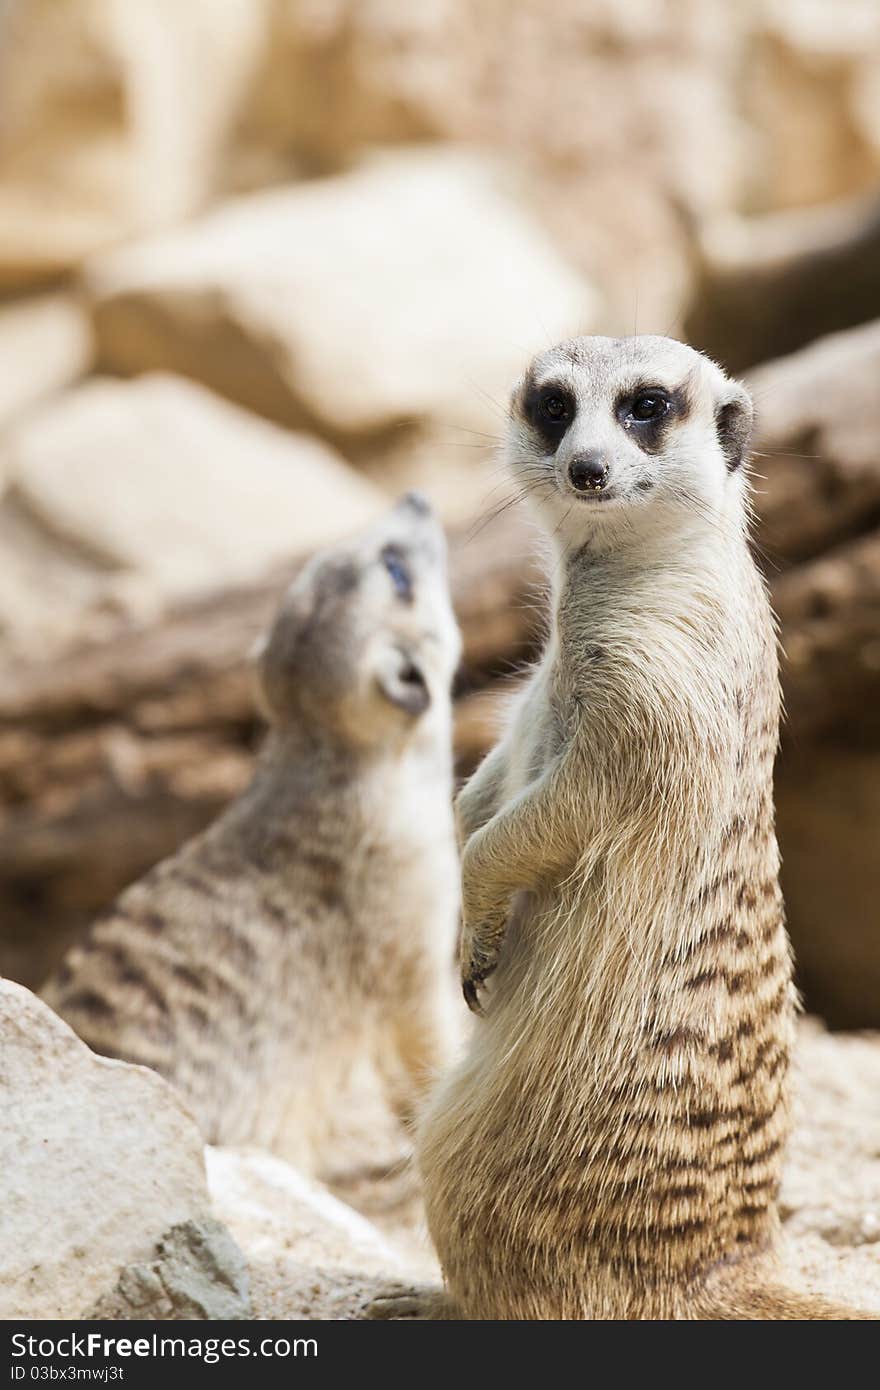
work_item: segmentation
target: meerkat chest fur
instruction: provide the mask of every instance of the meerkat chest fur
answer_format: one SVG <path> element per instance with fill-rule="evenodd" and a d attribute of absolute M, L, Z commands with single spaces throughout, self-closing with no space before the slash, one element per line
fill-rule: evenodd
<path fill-rule="evenodd" d="M 457 859 L 452 812 L 452 773 L 448 733 L 415 745 L 391 765 L 383 764 L 364 774 L 345 796 L 345 814 L 324 827 L 324 845 L 317 848 L 316 867 L 320 875 L 323 854 L 333 865 L 345 865 L 333 875 L 341 895 L 338 918 L 344 939 L 340 944 L 338 968 L 357 986 L 357 1006 L 384 1007 L 388 994 L 396 999 L 400 988 L 398 970 L 429 968 L 430 961 L 446 976 L 452 928 L 457 915 Z M 448 926 L 426 942 L 424 932 L 410 930 L 413 903 L 430 903 L 432 914 Z M 391 952 L 396 970 L 389 970 Z"/>
<path fill-rule="evenodd" d="M 504 792 L 514 797 L 576 740 L 590 783 L 590 818 L 565 881 L 535 886 L 514 912 L 469 1064 L 493 1085 L 475 1088 L 482 1153 L 498 1164 L 497 1180 L 480 1186 L 513 1217 L 508 1237 L 525 1255 L 552 1211 L 553 1243 L 579 1243 L 591 1260 L 669 1278 L 704 1269 L 741 1247 L 767 1247 L 775 1231 L 774 1205 L 787 1118 L 784 1089 L 792 1033 L 793 994 L 779 886 L 771 784 L 778 715 L 773 631 L 763 591 L 747 553 L 730 555 L 720 574 L 718 547 L 696 586 L 691 565 L 632 575 L 582 557 L 572 563 L 556 604 L 555 639 L 523 702 L 520 717 L 528 755 Z M 523 1169 L 532 1176 L 534 1208 L 523 1196 Z M 489 1139 L 493 1131 L 508 1135 L 502 1150 Z M 508 1122 L 527 1107 L 527 1125 Z"/>
<path fill-rule="evenodd" d="M 703 1032 L 724 1029 L 731 1000 L 720 973 L 698 990 L 691 969 L 695 961 L 718 965 L 725 945 L 746 940 L 734 927 L 738 908 L 753 912 L 752 889 L 763 886 L 779 919 L 771 784 L 778 718 L 774 632 L 763 589 L 745 547 L 720 547 L 717 540 L 701 554 L 697 542 L 686 560 L 642 565 L 637 570 L 580 554 L 570 562 L 555 605 L 555 638 L 534 694 L 544 738 L 533 756 L 544 774 L 564 749 L 577 748 L 589 783 L 591 814 L 565 880 L 538 886 L 533 895 L 537 922 L 548 915 L 558 932 L 561 906 L 574 934 L 563 954 L 553 929 L 510 941 L 510 955 L 527 954 L 536 972 L 561 955 L 592 1001 L 575 1030 L 602 1044 L 608 1060 L 627 1066 L 634 1038 L 642 1036 L 649 1012 L 700 1014 Z M 546 988 L 548 1014 L 557 1019 L 560 1003 Z M 571 992 L 557 970 L 549 974 L 553 989 Z"/>

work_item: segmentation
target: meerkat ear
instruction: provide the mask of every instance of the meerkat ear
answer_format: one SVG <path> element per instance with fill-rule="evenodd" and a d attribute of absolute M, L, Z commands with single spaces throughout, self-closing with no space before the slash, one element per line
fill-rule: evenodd
<path fill-rule="evenodd" d="M 715 405 L 715 421 L 718 438 L 728 471 L 733 472 L 741 466 L 745 459 L 752 431 L 754 415 L 752 400 L 745 388 L 735 381 L 726 381 L 722 392 Z"/>
<path fill-rule="evenodd" d="M 421 715 L 432 702 L 425 674 L 418 660 L 411 655 L 395 647 L 390 649 L 384 654 L 377 673 L 377 681 L 382 694 L 393 704 L 413 716 Z"/>

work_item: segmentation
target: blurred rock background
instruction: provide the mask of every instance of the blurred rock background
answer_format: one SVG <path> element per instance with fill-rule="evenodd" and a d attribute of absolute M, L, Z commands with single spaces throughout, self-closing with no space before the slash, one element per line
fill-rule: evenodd
<path fill-rule="evenodd" d="M 864 0 L 372 0 L 0 0 L 0 972 L 34 987 L 91 917 L 126 883 L 211 818 L 246 779 L 258 731 L 245 655 L 298 556 L 354 527 L 407 485 L 426 487 L 450 524 L 455 591 L 467 641 L 456 739 L 463 773 L 491 740 L 496 698 L 540 636 L 540 583 L 528 523 L 510 509 L 494 453 L 510 386 L 532 351 L 573 332 L 664 332 L 686 337 L 750 379 L 760 411 L 755 460 L 759 547 L 782 623 L 788 721 L 777 786 L 786 893 L 806 1002 L 834 1026 L 880 1026 L 880 7 Z"/>

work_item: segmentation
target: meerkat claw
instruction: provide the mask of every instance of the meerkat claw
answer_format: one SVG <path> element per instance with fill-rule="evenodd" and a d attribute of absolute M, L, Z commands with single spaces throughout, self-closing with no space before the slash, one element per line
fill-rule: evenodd
<path fill-rule="evenodd" d="M 485 1013 L 480 997 L 480 992 L 488 979 L 493 973 L 497 962 L 488 960 L 484 954 L 480 953 L 470 960 L 469 964 L 462 969 L 462 991 L 468 1007 L 473 1013 L 481 1016 Z"/>
<path fill-rule="evenodd" d="M 480 985 L 484 982 L 485 976 L 478 974 L 464 976 L 462 980 L 462 991 L 468 1007 L 475 1014 L 482 1016 L 484 1012 L 478 993 Z"/>

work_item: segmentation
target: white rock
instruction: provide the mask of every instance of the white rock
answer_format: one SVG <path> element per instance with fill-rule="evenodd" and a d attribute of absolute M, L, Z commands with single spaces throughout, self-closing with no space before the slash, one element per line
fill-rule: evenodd
<path fill-rule="evenodd" d="M 31 416 L 10 432 L 6 444 L 11 500 L 25 507 L 47 529 L 108 570 L 141 576 L 164 597 L 189 593 L 254 575 L 274 560 L 335 540 L 361 525 L 387 505 L 383 493 L 347 467 L 331 449 L 312 438 L 290 434 L 179 378 L 155 375 L 128 382 L 92 379 Z"/>
<path fill-rule="evenodd" d="M 50 1009 L 23 987 L 0 980 L 0 1169 L 4 1191 L 0 1212 L 0 1318 L 78 1318 L 112 1290 L 124 1266 L 154 1260 L 157 1245 L 175 1226 L 210 1218 L 201 1143 L 195 1123 L 170 1086 L 149 1070 L 94 1056 Z"/>
<path fill-rule="evenodd" d="M 213 1217 L 176 1224 L 157 1244 L 153 1260 L 125 1265 L 114 1289 L 89 1311 L 89 1318 L 132 1320 L 248 1319 L 251 1311 L 247 1265 L 243 1255 L 224 1226 Z"/>
<path fill-rule="evenodd" d="M 105 641 L 133 618 L 149 621 L 161 613 L 160 597 L 136 577 L 109 570 L 97 564 L 91 556 L 62 543 L 13 495 L 0 501 L 0 648 L 5 659 L 43 660 L 78 641 Z"/>
<path fill-rule="evenodd" d="M 82 309 L 72 295 L 54 294 L 14 303 L 0 310 L 0 360 L 3 366 L 0 376 L 0 427 L 43 398 L 66 386 L 87 370 L 91 355 L 90 325 Z"/>
<path fill-rule="evenodd" d="M 372 438 L 394 426 L 430 418 L 459 419 L 492 420 L 532 351 L 555 340 L 591 328 L 597 309 L 595 292 L 560 256 L 514 198 L 504 191 L 499 171 L 470 154 L 421 150 L 373 157 L 349 174 L 237 199 L 190 226 L 95 260 L 87 274 L 101 356 L 110 367 L 127 373 L 163 366 L 184 372 L 286 425 L 308 424 L 335 439 Z"/>
<path fill-rule="evenodd" d="M 440 1276 L 426 1243 L 422 1259 L 399 1253 L 369 1221 L 283 1161 L 261 1151 L 206 1149 L 209 1185 L 216 1215 L 226 1224 L 248 1259 L 254 1310 L 257 1318 L 355 1318 L 362 1315 L 365 1304 L 396 1282 L 437 1283 Z"/>

